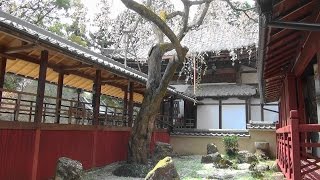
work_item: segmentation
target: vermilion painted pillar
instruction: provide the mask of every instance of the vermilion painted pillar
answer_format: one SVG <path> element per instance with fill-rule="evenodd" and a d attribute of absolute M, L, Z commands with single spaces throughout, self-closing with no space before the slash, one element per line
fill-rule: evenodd
<path fill-rule="evenodd" d="M 134 84 L 133 82 L 129 82 L 128 88 L 129 94 L 128 110 L 128 115 L 129 117 L 128 122 L 128 126 L 131 127 L 132 127 L 133 119 L 133 89 Z"/>
<path fill-rule="evenodd" d="M 285 79 L 285 88 L 286 106 L 286 114 L 289 115 L 291 110 L 296 110 L 298 109 L 297 104 L 297 92 L 296 81 L 296 77 L 292 74 L 288 74 Z M 288 116 L 287 119 L 289 118 Z"/>
<path fill-rule="evenodd" d="M 38 82 L 37 90 L 36 105 L 35 113 L 34 118 L 34 122 L 36 126 L 35 134 L 34 147 L 33 158 L 32 171 L 32 175 L 31 180 L 36 180 L 37 176 L 38 164 L 39 150 L 41 134 L 40 125 L 42 117 L 43 106 L 45 87 L 46 76 L 48 61 L 48 51 L 44 50 L 41 53 L 40 64 Z"/>
<path fill-rule="evenodd" d="M 7 59 L 3 57 L 1 58 L 0 59 L 1 63 L 0 61 L 0 88 L 3 89 L 4 85 L 5 75 L 6 71 L 6 67 Z M 0 101 L 1 103 L 2 95 L 2 91 L 0 91 Z"/>
<path fill-rule="evenodd" d="M 101 88 L 101 70 L 96 70 L 96 76 L 94 81 L 93 94 L 93 125 L 98 125 L 99 112 L 100 104 Z"/>
<path fill-rule="evenodd" d="M 64 74 L 63 72 L 59 72 L 58 80 L 57 89 L 57 94 L 56 109 L 56 123 L 60 124 L 60 120 L 61 104 L 62 95 L 63 87 Z"/>

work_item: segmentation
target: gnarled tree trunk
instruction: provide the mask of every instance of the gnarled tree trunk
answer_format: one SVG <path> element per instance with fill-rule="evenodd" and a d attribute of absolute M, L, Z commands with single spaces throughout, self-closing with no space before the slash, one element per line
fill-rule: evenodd
<path fill-rule="evenodd" d="M 158 44 L 152 48 L 149 55 L 148 64 L 148 79 L 145 92 L 144 97 L 141 108 L 134 123 L 129 144 L 129 162 L 141 163 L 146 164 L 150 153 L 150 143 L 156 117 L 159 111 L 162 100 L 166 93 L 167 87 L 169 82 L 164 83 L 162 80 L 161 71 L 161 65 L 162 57 L 165 52 L 164 48 L 159 44 Z M 174 72 L 178 64 L 177 62 L 171 62 L 168 64 L 173 64 L 175 68 Z M 171 79 L 174 73 L 171 73 Z"/>

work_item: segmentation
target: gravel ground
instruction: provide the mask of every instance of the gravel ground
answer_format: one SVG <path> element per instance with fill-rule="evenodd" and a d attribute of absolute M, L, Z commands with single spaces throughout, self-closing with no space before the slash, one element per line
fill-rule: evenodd
<path fill-rule="evenodd" d="M 194 155 L 196 156 L 185 156 L 177 157 L 173 158 L 173 160 L 181 179 L 186 180 L 197 180 L 206 179 L 210 176 L 210 179 L 238 179 L 242 180 L 246 179 L 247 180 L 252 178 L 248 169 L 249 164 L 239 164 L 237 170 L 233 169 L 222 169 L 216 168 L 211 164 L 201 164 L 201 156 Z M 84 177 L 84 180 L 141 180 L 145 178 L 120 177 L 114 176 L 111 172 L 125 162 L 121 162 L 119 163 L 115 163 L 105 166 L 105 167 L 87 172 Z"/>

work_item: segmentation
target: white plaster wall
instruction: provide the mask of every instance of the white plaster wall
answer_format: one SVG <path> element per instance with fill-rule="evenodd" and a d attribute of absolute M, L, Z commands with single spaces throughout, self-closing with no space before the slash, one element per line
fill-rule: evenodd
<path fill-rule="evenodd" d="M 222 128 L 225 129 L 246 129 L 246 120 L 245 105 L 223 105 L 222 108 Z"/>
<path fill-rule="evenodd" d="M 261 121 L 261 107 L 259 106 L 251 106 L 251 119 L 248 120 L 250 121 Z"/>
<path fill-rule="evenodd" d="M 241 73 L 241 82 L 244 84 L 253 84 L 253 83 L 257 84 L 258 82 L 257 73 Z"/>
<path fill-rule="evenodd" d="M 197 108 L 197 129 L 219 129 L 219 106 L 217 105 L 198 105 Z"/>
<path fill-rule="evenodd" d="M 279 114 L 277 113 L 265 110 L 264 111 L 264 121 L 275 122 L 279 120 Z M 278 111 L 278 106 L 266 106 L 268 105 L 264 106 L 265 109 L 269 109 L 271 110 Z"/>

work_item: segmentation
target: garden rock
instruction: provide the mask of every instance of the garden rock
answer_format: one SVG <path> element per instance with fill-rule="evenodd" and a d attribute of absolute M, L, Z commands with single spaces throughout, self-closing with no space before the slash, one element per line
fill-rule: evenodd
<path fill-rule="evenodd" d="M 259 171 L 262 172 L 270 170 L 269 166 L 265 164 L 257 164 L 254 168 L 255 171 Z"/>
<path fill-rule="evenodd" d="M 147 175 L 145 179 L 146 180 L 180 180 L 180 178 L 175 167 L 171 157 L 165 157 L 164 159 L 160 160 L 157 164 Z"/>
<path fill-rule="evenodd" d="M 254 154 L 247 151 L 239 151 L 238 154 L 237 158 L 240 164 L 241 163 L 250 163 L 258 161 L 257 157 Z"/>
<path fill-rule="evenodd" d="M 213 154 L 210 154 L 202 156 L 201 161 L 201 163 L 218 163 L 222 158 L 219 152 L 217 152 Z"/>
<path fill-rule="evenodd" d="M 128 164 L 126 163 L 116 168 L 112 173 L 113 174 L 116 176 L 123 177 L 131 177 L 144 178 L 152 168 L 152 167 L 148 165 L 132 163 L 133 164 Z"/>
<path fill-rule="evenodd" d="M 62 157 L 58 159 L 57 163 L 55 176 L 54 180 L 80 180 L 83 174 L 83 167 L 81 163 L 81 162 L 65 157 Z"/>
<path fill-rule="evenodd" d="M 218 152 L 218 148 L 217 147 L 214 143 L 209 143 L 211 144 L 207 144 L 207 154 L 213 154 L 217 152 Z"/>
<path fill-rule="evenodd" d="M 266 151 L 259 149 L 257 149 L 255 155 L 258 159 L 259 160 L 268 160 L 269 158 L 269 156 L 268 156 Z"/>
<path fill-rule="evenodd" d="M 255 142 L 255 145 L 256 149 L 259 149 L 267 151 L 269 148 L 269 143 L 267 142 Z"/>
<path fill-rule="evenodd" d="M 275 180 L 285 180 L 285 179 L 284 175 L 280 172 L 276 172 L 278 173 L 273 173 L 270 178 L 270 179 Z"/>
<path fill-rule="evenodd" d="M 230 160 L 226 159 L 221 159 L 216 165 L 217 168 L 227 168 L 231 166 L 232 166 L 232 162 Z"/>
<path fill-rule="evenodd" d="M 168 156 L 172 156 L 173 154 L 173 149 L 171 145 L 167 143 L 161 142 L 156 142 L 155 145 L 155 149 L 153 159 L 154 163 L 159 163 L 157 162 L 164 158 Z"/>

